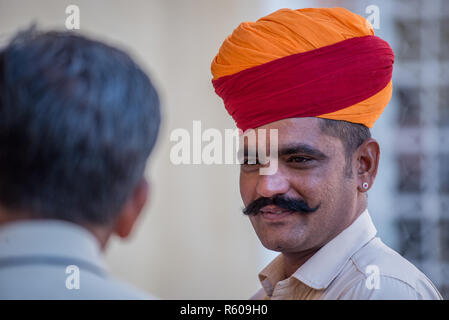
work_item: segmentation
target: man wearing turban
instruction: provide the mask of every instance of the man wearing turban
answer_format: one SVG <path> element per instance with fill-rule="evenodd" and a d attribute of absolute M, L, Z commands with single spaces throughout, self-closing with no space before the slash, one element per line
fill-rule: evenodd
<path fill-rule="evenodd" d="M 380 154 L 379 144 L 372 138 L 369 130 L 382 113 L 391 98 L 394 55 L 388 43 L 376 36 L 371 25 L 362 17 L 342 8 L 310 8 L 297 10 L 282 9 L 254 22 L 243 22 L 223 43 L 211 66 L 215 91 L 223 100 L 227 110 L 242 131 L 254 129 L 257 136 L 274 129 L 278 134 L 277 169 L 273 174 L 262 175 L 259 170 L 268 163 L 244 161 L 241 166 L 240 189 L 245 208 L 243 212 L 248 215 L 259 239 L 266 248 L 281 252 L 259 275 L 262 288 L 254 295 L 253 299 L 441 299 L 441 295 L 429 279 L 413 265 L 386 245 L 378 238 L 367 208 L 367 192 L 373 184 L 377 173 Z M 245 156 L 249 153 L 250 143 L 245 143 Z"/>

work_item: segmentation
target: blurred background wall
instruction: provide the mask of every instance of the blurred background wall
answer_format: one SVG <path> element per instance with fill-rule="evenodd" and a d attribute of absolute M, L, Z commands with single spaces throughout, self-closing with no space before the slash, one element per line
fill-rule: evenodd
<path fill-rule="evenodd" d="M 254 21 L 264 15 L 284 7 L 292 8 L 330 6 L 343 6 L 365 17 L 373 13 L 366 8 L 373 5 L 379 9 L 379 25 L 375 32 L 390 43 L 396 54 L 394 77 L 394 98 L 371 132 L 381 145 L 382 154 L 378 176 L 369 194 L 369 209 L 382 239 L 416 264 L 435 282 L 447 298 L 449 291 L 449 170 L 449 60 L 449 1 L 437 0 L 388 1 L 342 0 L 336 1 L 240 0 L 132 0 L 50 1 L 0 0 L 0 43 L 5 43 L 14 33 L 35 23 L 42 29 L 65 29 L 66 7 L 75 3 L 80 9 L 81 32 L 125 49 L 149 72 L 160 92 L 163 105 L 164 121 L 158 145 L 151 158 L 147 173 L 152 182 L 151 198 L 132 237 L 127 241 L 112 240 L 105 259 L 114 275 L 162 298 L 171 299 L 246 299 L 259 288 L 257 273 L 277 254 L 265 250 L 259 242 L 248 220 L 241 212 L 242 205 L 238 188 L 238 165 L 173 165 L 170 161 L 170 131 L 182 127 L 192 133 L 192 121 L 201 119 L 202 129 L 216 128 L 223 132 L 225 128 L 235 128 L 211 85 L 210 64 L 223 40 L 241 21 Z"/>

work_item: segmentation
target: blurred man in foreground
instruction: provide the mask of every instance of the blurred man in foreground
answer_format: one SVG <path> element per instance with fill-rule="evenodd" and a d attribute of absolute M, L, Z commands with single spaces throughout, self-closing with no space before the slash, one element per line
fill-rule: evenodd
<path fill-rule="evenodd" d="M 156 141 L 160 124 L 159 98 L 155 89 L 147 76 L 126 53 L 102 43 L 68 32 L 39 32 L 31 30 L 18 34 L 0 53 L 0 299 L 147 299 L 151 296 L 108 277 L 101 255 L 112 234 L 124 238 L 129 235 L 147 199 L 149 186 L 144 176 L 146 162 Z"/>
<path fill-rule="evenodd" d="M 442 299 L 430 280 L 413 265 L 387 246 L 378 238 L 367 208 L 367 191 L 372 187 L 377 173 L 380 154 L 379 144 L 371 137 L 370 130 L 391 98 L 394 55 L 388 43 L 375 36 L 373 28 L 365 19 L 343 8 L 309 8 L 297 10 L 282 9 L 254 22 L 243 22 L 224 42 L 212 64 L 213 86 L 241 130 L 254 129 L 259 136 L 269 132 L 278 132 L 277 171 L 269 175 L 260 175 L 260 169 L 271 164 L 246 161 L 241 165 L 240 188 L 245 210 L 263 246 L 282 253 L 259 274 L 262 289 L 252 298 L 259 299 Z M 248 155 L 254 146 L 246 142 L 245 150 Z"/>

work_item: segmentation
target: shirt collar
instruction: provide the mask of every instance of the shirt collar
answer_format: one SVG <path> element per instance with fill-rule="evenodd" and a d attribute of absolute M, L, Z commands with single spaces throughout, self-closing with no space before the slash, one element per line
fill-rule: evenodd
<path fill-rule="evenodd" d="M 292 276 L 306 285 L 317 290 L 325 289 L 335 279 L 351 256 L 355 253 L 375 236 L 377 232 L 367 209 L 353 222 L 353 223 L 321 248 L 298 269 Z M 259 273 L 259 279 L 267 294 L 271 295 L 277 282 L 283 279 L 283 255 L 281 254 Z"/>
<path fill-rule="evenodd" d="M 83 260 L 96 265 L 104 270 L 106 269 L 99 243 L 92 233 L 77 224 L 60 220 L 31 220 L 11 222 L 0 226 L 0 258 L 12 258 L 28 256 L 45 256 L 73 258 Z"/>

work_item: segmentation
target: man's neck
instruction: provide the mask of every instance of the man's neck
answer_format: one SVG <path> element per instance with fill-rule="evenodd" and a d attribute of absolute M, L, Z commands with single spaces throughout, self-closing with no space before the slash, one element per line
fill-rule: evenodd
<path fill-rule="evenodd" d="M 99 242 L 100 248 L 103 252 L 106 248 L 106 246 L 111 235 L 111 232 L 109 228 L 93 226 L 89 225 L 80 225 L 89 231 L 97 240 Z M 20 212 L 15 212 L 11 214 L 0 208 L 0 225 L 5 225 L 9 223 L 23 221 L 31 220 L 35 220 L 35 218 L 30 218 L 30 215 L 25 214 Z"/>
<path fill-rule="evenodd" d="M 357 209 L 358 214 L 353 217 L 344 225 L 338 230 L 329 237 L 321 246 L 299 252 L 290 252 L 292 253 L 284 252 L 282 253 L 284 258 L 284 274 L 285 278 L 288 278 L 294 273 L 323 246 L 330 241 L 353 223 L 361 214 L 366 208 L 366 204 L 363 209 Z"/>

